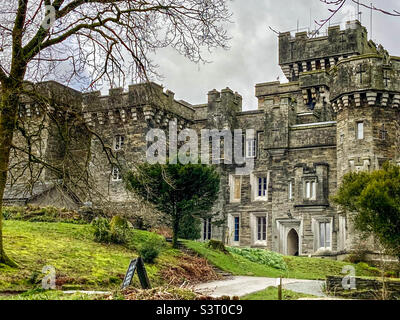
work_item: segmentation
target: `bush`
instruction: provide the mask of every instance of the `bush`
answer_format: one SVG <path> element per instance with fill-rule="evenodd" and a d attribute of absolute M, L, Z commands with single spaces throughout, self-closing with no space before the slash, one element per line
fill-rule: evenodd
<path fill-rule="evenodd" d="M 211 240 L 207 242 L 207 247 L 211 249 L 220 251 L 224 253 L 228 253 L 227 249 L 226 249 L 224 244 L 223 243 L 223 242 L 215 240 Z"/>
<path fill-rule="evenodd" d="M 95 241 L 97 242 L 104 243 L 111 243 L 112 241 L 112 237 L 111 232 L 110 225 L 109 221 L 105 218 L 95 218 L 97 219 L 93 220 L 91 224 Z"/>
<path fill-rule="evenodd" d="M 261 249 L 253 249 L 247 248 L 239 249 L 241 248 L 228 247 L 228 251 L 235 254 L 242 256 L 247 259 L 253 262 L 263 264 L 270 267 L 277 269 L 287 271 L 287 266 L 281 254 Z"/>
<path fill-rule="evenodd" d="M 139 249 L 139 253 L 145 263 L 154 263 L 155 260 L 159 255 L 163 246 L 161 239 L 157 238 L 152 238 L 144 243 Z"/>
<path fill-rule="evenodd" d="M 112 242 L 118 244 L 125 244 L 128 242 L 130 231 L 129 226 L 127 220 L 119 216 L 114 216 L 111 221 L 110 225 L 111 239 Z"/>

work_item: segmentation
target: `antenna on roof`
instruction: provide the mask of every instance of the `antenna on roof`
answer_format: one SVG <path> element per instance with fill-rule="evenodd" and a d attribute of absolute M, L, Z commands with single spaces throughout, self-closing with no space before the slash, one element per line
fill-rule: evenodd
<path fill-rule="evenodd" d="M 373 35 L 373 3 L 371 2 L 370 20 L 370 38 L 372 41 Z"/>

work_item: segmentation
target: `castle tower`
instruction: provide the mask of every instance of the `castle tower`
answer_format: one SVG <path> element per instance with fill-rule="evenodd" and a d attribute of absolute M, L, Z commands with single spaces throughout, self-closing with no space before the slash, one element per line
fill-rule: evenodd
<path fill-rule="evenodd" d="M 333 108 L 337 116 L 337 184 L 340 185 L 344 175 L 349 172 L 358 171 L 368 171 L 380 169 L 384 162 L 398 159 L 399 149 L 400 115 L 399 111 L 400 99 L 400 85 L 398 81 L 398 76 L 400 69 L 400 59 L 396 57 L 390 57 L 383 48 L 379 47 L 376 53 L 356 56 L 340 61 L 332 72 L 330 91 Z M 358 242 L 354 240 L 355 235 L 349 220 L 347 218 L 347 228 L 343 225 L 340 233 L 339 248 L 349 250 Z"/>

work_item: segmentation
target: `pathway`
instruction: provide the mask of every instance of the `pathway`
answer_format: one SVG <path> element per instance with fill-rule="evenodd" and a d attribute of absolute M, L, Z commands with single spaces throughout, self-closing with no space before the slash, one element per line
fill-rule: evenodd
<path fill-rule="evenodd" d="M 279 284 L 279 279 L 274 278 L 256 277 L 236 276 L 228 279 L 206 283 L 195 286 L 194 290 L 212 297 L 231 296 L 229 297 L 237 296 L 241 297 L 246 295 L 260 291 L 272 286 L 277 287 Z M 327 296 L 323 293 L 322 288 L 324 281 L 312 280 L 288 279 L 282 279 L 283 289 L 287 289 L 296 292 L 314 295 L 320 297 L 324 297 Z"/>

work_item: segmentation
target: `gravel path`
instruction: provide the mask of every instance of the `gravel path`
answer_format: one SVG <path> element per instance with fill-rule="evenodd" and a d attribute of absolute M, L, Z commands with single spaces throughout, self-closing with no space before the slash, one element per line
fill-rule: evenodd
<path fill-rule="evenodd" d="M 195 290 L 199 292 L 213 297 L 230 296 L 230 297 L 237 296 L 241 297 L 242 296 L 260 291 L 272 286 L 277 287 L 279 284 L 279 279 L 274 278 L 254 277 L 237 276 L 229 279 L 207 283 L 205 283 L 195 286 Z M 320 297 L 326 297 L 322 290 L 323 281 L 311 280 L 287 279 L 282 279 L 283 288 L 297 292 L 314 295 Z"/>

